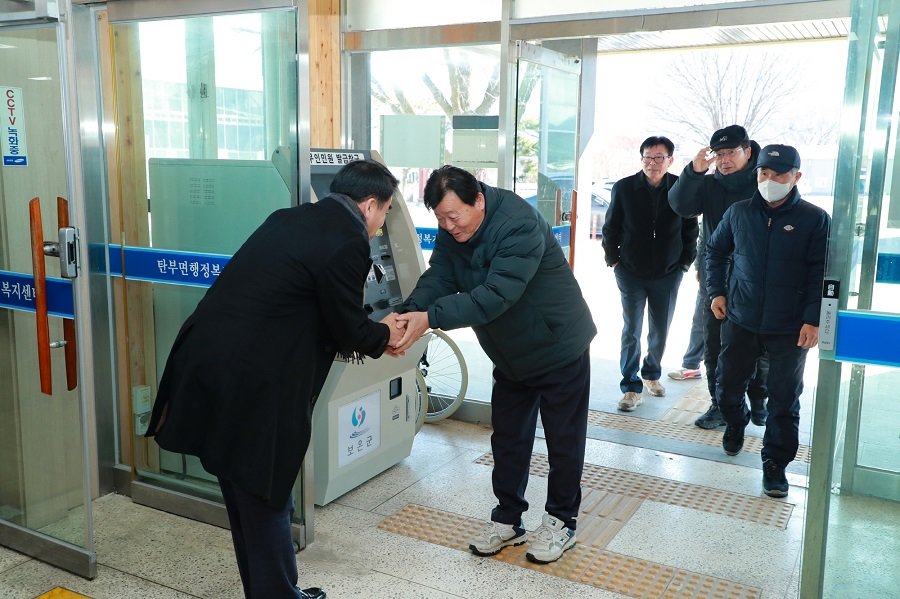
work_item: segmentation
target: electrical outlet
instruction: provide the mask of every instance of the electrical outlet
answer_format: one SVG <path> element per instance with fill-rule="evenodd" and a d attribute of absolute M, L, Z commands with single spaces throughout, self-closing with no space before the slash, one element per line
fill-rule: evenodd
<path fill-rule="evenodd" d="M 143 436 L 147 431 L 152 409 L 152 395 L 150 386 L 144 385 L 132 387 L 132 406 L 134 421 L 134 434 L 137 436 Z"/>

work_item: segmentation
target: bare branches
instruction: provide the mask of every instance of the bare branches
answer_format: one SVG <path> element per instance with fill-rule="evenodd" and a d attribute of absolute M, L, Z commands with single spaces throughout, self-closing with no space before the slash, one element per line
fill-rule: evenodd
<path fill-rule="evenodd" d="M 700 144 L 705 144 L 712 132 L 731 124 L 740 124 L 746 128 L 752 138 L 786 108 L 796 89 L 796 65 L 786 64 L 782 58 L 766 53 L 761 55 L 738 50 L 712 52 L 708 51 L 693 53 L 671 67 L 662 85 L 666 86 L 667 107 L 658 107 L 663 120 L 675 125 L 690 138 Z"/>
<path fill-rule="evenodd" d="M 390 94 L 377 79 L 373 78 L 371 95 L 373 99 L 387 106 L 393 113 L 416 114 L 433 112 L 435 106 L 447 116 L 470 114 L 487 114 L 495 110 L 499 99 L 500 73 L 499 63 L 494 64 L 490 75 L 486 79 L 484 74 L 476 71 L 467 54 L 443 48 L 441 61 L 435 61 L 434 68 L 422 71 L 419 77 L 427 94 L 420 96 L 416 102 L 409 101 L 400 85 L 395 85 Z M 480 85 L 484 85 L 484 90 L 482 94 L 472 97 Z M 442 73 L 434 71 L 441 68 L 445 70 L 447 79 L 441 78 Z"/>

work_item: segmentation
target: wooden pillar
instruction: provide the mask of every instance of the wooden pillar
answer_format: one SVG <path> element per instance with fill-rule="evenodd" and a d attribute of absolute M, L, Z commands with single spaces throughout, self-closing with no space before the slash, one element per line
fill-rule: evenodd
<path fill-rule="evenodd" d="M 337 148 L 341 147 L 341 50 L 340 24 L 340 0 L 309 0 L 308 6 L 309 12 L 310 108 L 310 137 L 312 147 Z"/>

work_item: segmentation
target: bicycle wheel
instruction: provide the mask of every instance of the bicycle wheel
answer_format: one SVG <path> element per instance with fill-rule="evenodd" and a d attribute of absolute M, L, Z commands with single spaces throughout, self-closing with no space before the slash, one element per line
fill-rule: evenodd
<path fill-rule="evenodd" d="M 431 423 L 447 418 L 457 410 L 464 399 L 468 380 L 467 368 L 461 351 L 454 341 L 445 333 L 439 330 L 432 330 L 426 351 L 419 363 L 421 373 L 426 383 L 428 400 L 425 421 Z"/>
<path fill-rule="evenodd" d="M 421 370 L 416 370 L 415 378 L 417 391 L 416 402 L 416 421 L 415 430 L 417 434 L 424 424 L 428 406 L 429 399 L 426 382 L 422 374 Z"/>

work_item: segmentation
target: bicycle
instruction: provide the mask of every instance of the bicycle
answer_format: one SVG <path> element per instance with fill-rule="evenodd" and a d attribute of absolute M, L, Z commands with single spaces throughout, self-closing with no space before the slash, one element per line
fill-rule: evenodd
<path fill-rule="evenodd" d="M 419 402 L 417 416 L 417 432 L 424 422 L 433 423 L 451 416 L 459 407 L 465 397 L 468 379 L 467 369 L 463 355 L 456 343 L 444 331 L 432 329 L 425 351 L 419 361 L 416 376 L 417 387 L 419 391 Z"/>

